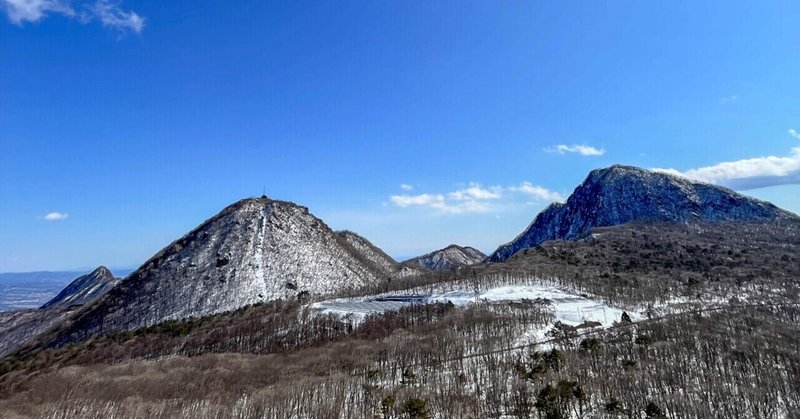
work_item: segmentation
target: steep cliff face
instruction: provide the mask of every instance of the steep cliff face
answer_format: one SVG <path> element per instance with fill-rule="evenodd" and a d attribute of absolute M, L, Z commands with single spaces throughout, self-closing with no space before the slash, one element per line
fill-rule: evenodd
<path fill-rule="evenodd" d="M 409 266 L 418 266 L 426 269 L 435 270 L 445 270 L 468 266 L 483 261 L 487 256 L 478 250 L 471 247 L 464 247 L 453 244 L 445 248 L 414 258 L 408 260 L 402 263 Z"/>
<path fill-rule="evenodd" d="M 88 304 L 96 300 L 120 282 L 120 280 L 114 277 L 113 273 L 104 266 L 100 266 L 91 273 L 81 276 L 74 280 L 55 297 L 43 305 L 42 309 L 61 307 L 65 308 L 67 307 Z"/>
<path fill-rule="evenodd" d="M 586 234 L 594 227 L 618 225 L 634 221 L 671 222 L 681 222 L 756 221 L 774 219 L 796 218 L 797 216 L 768 203 L 744 196 L 726 188 L 692 181 L 684 178 L 628 166 L 617 166 L 592 171 L 583 183 L 579 185 L 565 203 L 552 204 L 539 214 L 525 231 L 510 242 L 499 247 L 487 260 L 491 262 L 504 261 L 520 250 L 538 245 L 545 241 L 554 239 L 571 240 Z"/>
<path fill-rule="evenodd" d="M 326 294 L 380 283 L 386 280 L 380 271 L 341 239 L 323 222 L 308 212 L 307 208 L 290 203 L 263 198 L 245 199 L 230 206 L 157 254 L 97 302 L 79 313 L 59 338 L 63 341 L 78 340 L 93 334 L 119 330 L 130 330 L 168 320 L 202 316 L 232 310 L 247 305 L 269 300 L 297 298 L 299 293 Z"/>

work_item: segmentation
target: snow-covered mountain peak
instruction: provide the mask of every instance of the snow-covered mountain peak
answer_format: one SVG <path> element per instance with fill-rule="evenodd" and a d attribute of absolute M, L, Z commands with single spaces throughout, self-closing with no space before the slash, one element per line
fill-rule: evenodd
<path fill-rule="evenodd" d="M 538 245 L 545 241 L 559 239 L 569 240 L 581 237 L 595 227 L 619 225 L 630 222 L 753 221 L 798 217 L 769 203 L 744 196 L 726 188 L 660 172 L 651 171 L 631 166 L 616 165 L 592 171 L 583 183 L 579 185 L 565 203 L 549 206 L 536 217 L 529 227 L 512 241 L 499 247 L 487 260 L 493 262 L 506 260 L 519 250 Z"/>
<path fill-rule="evenodd" d="M 303 294 L 328 294 L 381 283 L 389 278 L 304 207 L 290 202 L 261 197 L 244 199 L 229 206 L 156 254 L 96 304 L 80 314 L 72 327 L 75 335 L 83 336 L 123 329 L 129 330 L 173 319 L 202 316 L 236 309 L 243 306 L 276 299 L 294 299 Z"/>
<path fill-rule="evenodd" d="M 66 308 L 71 306 L 84 305 L 94 301 L 116 285 L 120 280 L 114 277 L 113 273 L 109 269 L 104 266 L 100 266 L 92 272 L 77 278 L 66 287 L 55 297 L 43 305 L 41 308 L 46 309 L 60 307 Z"/>
<path fill-rule="evenodd" d="M 480 262 L 487 256 L 478 250 L 471 247 L 464 247 L 454 244 L 452 244 L 444 248 L 437 250 L 421 256 L 407 260 L 403 264 L 410 266 L 416 266 L 433 270 L 445 270 L 467 266 Z"/>

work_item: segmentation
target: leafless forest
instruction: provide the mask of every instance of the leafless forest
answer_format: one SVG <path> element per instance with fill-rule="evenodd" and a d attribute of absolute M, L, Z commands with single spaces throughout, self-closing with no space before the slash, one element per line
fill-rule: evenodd
<path fill-rule="evenodd" d="M 725 224 L 707 226 L 626 226 L 597 230 L 595 236 L 575 242 L 551 242 L 518 255 L 510 263 L 470 268 L 395 281 L 386 288 L 364 292 L 435 288 L 443 283 L 462 282 L 478 288 L 500 284 L 544 281 L 603 299 L 625 309 L 647 314 L 640 322 L 623 321 L 606 330 L 587 324 L 575 327 L 554 323 L 546 302 L 498 303 L 460 307 L 449 304 L 418 305 L 370 318 L 356 326 L 335 317 L 314 316 L 302 301 L 279 301 L 203 318 L 169 322 L 133 332 L 110 334 L 68 346 L 32 345 L 0 361 L 0 409 L 7 417 L 114 417 L 281 418 L 296 417 L 399 418 L 454 417 L 587 418 L 800 417 L 800 308 L 798 301 L 800 230 L 796 224 L 730 226 Z M 530 329 L 547 329 L 547 338 L 535 345 L 521 345 L 518 338 Z"/>

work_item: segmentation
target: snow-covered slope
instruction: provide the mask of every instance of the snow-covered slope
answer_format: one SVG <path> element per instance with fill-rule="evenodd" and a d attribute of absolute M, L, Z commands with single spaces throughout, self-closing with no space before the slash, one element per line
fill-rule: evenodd
<path fill-rule="evenodd" d="M 398 268 L 398 264 L 395 260 L 365 238 L 351 231 L 344 230 L 336 232 L 337 236 L 345 242 L 347 246 L 352 247 L 353 253 L 361 257 L 362 261 L 367 264 L 371 264 L 382 273 L 386 275 L 392 275 Z"/>
<path fill-rule="evenodd" d="M 78 340 L 94 334 L 126 329 L 130 330 L 168 320 L 202 316 L 231 310 L 247 305 L 270 300 L 296 298 L 299 293 L 326 294 L 380 283 L 386 280 L 383 274 L 347 245 L 323 222 L 309 213 L 307 208 L 295 204 L 263 198 L 242 200 L 230 206 L 157 254 L 93 305 L 80 312 L 58 339 L 62 342 Z"/>
<path fill-rule="evenodd" d="M 512 241 L 499 247 L 487 260 L 493 262 L 505 261 L 521 249 L 537 246 L 545 241 L 558 239 L 571 240 L 585 235 L 594 227 L 618 225 L 635 221 L 657 222 L 726 221 L 755 221 L 798 217 L 769 203 L 744 196 L 726 188 L 704 183 L 695 182 L 685 178 L 628 166 L 615 165 L 608 168 L 592 171 L 584 182 L 578 186 L 565 203 L 552 204 L 539 214 L 525 231 Z"/>
<path fill-rule="evenodd" d="M 367 265 L 372 266 L 386 278 L 401 278 L 413 275 L 419 275 L 424 273 L 424 270 L 414 266 L 408 266 L 400 264 L 364 237 L 350 231 L 344 230 L 336 233 L 339 238 L 345 243 L 344 245 L 352 248 L 352 253 L 356 255 L 361 261 Z"/>
<path fill-rule="evenodd" d="M 478 250 L 471 247 L 464 247 L 453 244 L 445 248 L 414 258 L 408 260 L 402 263 L 409 266 L 417 266 L 428 269 L 435 270 L 445 270 L 467 266 L 481 262 L 487 256 Z"/>
<path fill-rule="evenodd" d="M 4 312 L 0 312 L 0 358 L 29 342 L 38 335 L 46 331 L 55 325 L 61 322 L 68 317 L 70 313 L 74 312 L 74 308 L 62 309 L 55 307 L 54 308 L 45 310 L 41 309 L 29 309 Z"/>
<path fill-rule="evenodd" d="M 403 290 L 398 294 L 391 293 L 368 296 L 323 301 L 311 304 L 311 309 L 318 314 L 333 315 L 347 319 L 357 324 L 363 321 L 368 315 L 394 311 L 416 304 L 449 303 L 459 306 L 466 306 L 477 303 L 501 304 L 518 303 L 539 303 L 550 310 L 554 320 L 573 326 L 578 326 L 587 322 L 597 322 L 599 326 L 607 327 L 620 320 L 625 311 L 621 308 L 609 306 L 597 299 L 560 289 L 552 285 L 541 283 L 532 283 L 528 285 L 499 285 L 477 292 L 456 286 L 442 284 L 442 292 L 426 293 L 418 289 Z M 628 316 L 635 320 L 641 319 L 642 315 L 632 311 Z M 531 335 L 542 337 L 543 333 Z M 545 332 L 545 328 L 534 332 Z"/>
<path fill-rule="evenodd" d="M 94 301 L 118 284 L 120 280 L 114 277 L 111 271 L 101 265 L 97 269 L 90 273 L 79 277 L 73 281 L 56 296 L 41 307 L 43 309 L 55 307 L 65 307 L 88 304 Z"/>

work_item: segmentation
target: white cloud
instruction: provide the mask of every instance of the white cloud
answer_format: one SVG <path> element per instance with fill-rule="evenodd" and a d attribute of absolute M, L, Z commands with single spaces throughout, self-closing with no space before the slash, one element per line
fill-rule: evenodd
<path fill-rule="evenodd" d="M 506 187 L 496 186 L 485 188 L 476 183 L 470 183 L 468 187 L 447 193 L 408 195 L 396 195 L 390 196 L 390 201 L 397 207 L 405 208 L 414 206 L 430 208 L 441 214 L 455 214 L 496 212 L 505 206 L 512 205 L 518 194 L 524 195 L 528 198 L 532 197 L 539 201 L 550 202 L 563 199 L 560 194 L 532 184 L 527 181 L 518 186 Z"/>
<path fill-rule="evenodd" d="M 762 188 L 772 186 L 791 184 L 800 184 L 800 147 L 791 148 L 789 156 L 765 156 L 720 163 L 710 166 L 692 169 L 682 172 L 675 169 L 653 169 L 655 170 L 682 176 L 692 179 L 728 187 L 739 190 L 744 190 Z M 789 130 L 789 134 L 793 136 L 798 133 L 793 130 Z"/>
<path fill-rule="evenodd" d="M 104 26 L 113 28 L 122 32 L 130 31 L 136 33 L 141 33 L 144 27 L 144 19 L 136 13 L 132 11 L 125 11 L 119 8 L 118 4 L 113 3 L 109 0 L 98 0 L 90 8 L 94 14 L 101 22 Z"/>
<path fill-rule="evenodd" d="M 552 191 L 540 186 L 531 184 L 530 182 L 524 182 L 518 186 L 509 188 L 511 191 L 524 193 L 539 200 L 551 202 L 556 201 L 563 201 L 564 197 L 560 193 Z"/>
<path fill-rule="evenodd" d="M 800 132 L 799 132 L 794 129 L 789 129 L 788 132 L 788 134 L 797 139 L 800 139 Z"/>
<path fill-rule="evenodd" d="M 413 190 L 413 186 L 409 184 L 400 184 L 400 187 L 402 190 L 409 191 Z"/>
<path fill-rule="evenodd" d="M 431 205 L 438 202 L 444 202 L 444 196 L 438 195 L 421 194 L 419 195 L 394 195 L 390 197 L 390 200 L 396 205 L 400 207 L 405 207 L 419 205 Z"/>
<path fill-rule="evenodd" d="M 98 20 L 105 26 L 116 30 L 122 34 L 130 32 L 141 33 L 144 27 L 144 18 L 132 11 L 126 11 L 120 8 L 119 3 L 111 0 L 96 0 L 92 2 L 87 1 L 57 0 L 0 0 L 0 9 L 4 10 L 9 20 L 14 24 L 21 25 L 26 22 L 37 22 L 51 14 L 59 14 L 71 18 L 75 18 L 83 23 L 87 23 L 93 20 Z"/>
<path fill-rule="evenodd" d="M 576 153 L 585 156 L 601 156 L 605 154 L 605 150 L 586 145 L 574 145 L 570 146 L 562 144 L 560 144 L 553 147 L 545 148 L 544 151 L 551 153 L 565 154 L 568 153 Z"/>
<path fill-rule="evenodd" d="M 500 198 L 502 191 L 502 187 L 493 187 L 490 189 L 481 188 L 480 185 L 471 182 L 469 187 L 465 189 L 455 191 L 448 194 L 448 197 L 454 200 L 460 201 L 471 200 L 479 200 L 496 199 Z"/>
<path fill-rule="evenodd" d="M 0 0 L 0 4 L 5 11 L 10 21 L 16 24 L 21 24 L 26 21 L 37 22 L 47 14 L 52 13 L 58 13 L 69 16 L 75 16 L 75 10 L 70 6 L 68 1 L 62 0 Z"/>
<path fill-rule="evenodd" d="M 728 103 L 733 102 L 739 99 L 739 95 L 732 95 L 730 96 L 724 97 L 720 99 L 720 102 L 723 103 Z"/>
<path fill-rule="evenodd" d="M 64 213 L 56 212 L 52 212 L 47 214 L 43 217 L 46 220 L 51 221 L 64 220 L 68 218 L 68 214 Z"/>

